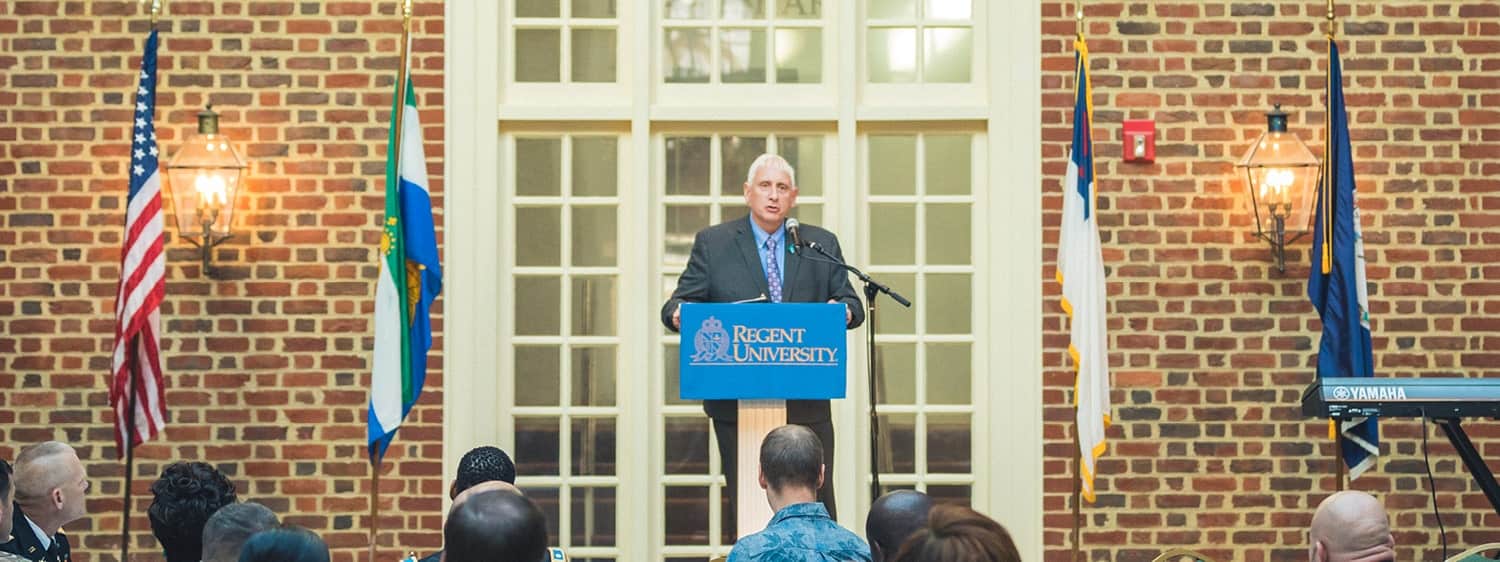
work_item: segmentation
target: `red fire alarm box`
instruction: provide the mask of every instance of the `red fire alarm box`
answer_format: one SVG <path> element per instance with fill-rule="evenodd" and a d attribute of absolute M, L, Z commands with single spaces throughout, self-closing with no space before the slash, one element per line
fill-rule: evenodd
<path fill-rule="evenodd" d="M 1153 163 L 1155 156 L 1155 140 L 1154 121 L 1149 119 L 1143 120 L 1125 120 L 1123 124 L 1123 157 L 1125 162 L 1140 163 Z"/>

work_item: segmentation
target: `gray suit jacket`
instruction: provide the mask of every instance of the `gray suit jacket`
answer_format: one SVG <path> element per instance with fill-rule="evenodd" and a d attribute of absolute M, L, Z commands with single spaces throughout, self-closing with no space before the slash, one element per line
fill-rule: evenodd
<path fill-rule="evenodd" d="M 674 330 L 672 316 L 682 302 L 730 302 L 743 301 L 769 295 L 768 285 L 750 221 L 746 216 L 704 229 L 696 235 L 689 261 L 672 296 L 661 308 L 661 319 L 665 326 Z M 858 327 L 865 319 L 862 304 L 849 281 L 847 272 L 840 267 L 803 256 L 813 250 L 800 249 L 784 257 L 782 302 L 825 302 L 832 299 L 845 303 L 851 313 L 848 329 Z M 790 400 L 788 404 L 788 423 L 828 422 L 830 416 L 828 400 Z M 815 242 L 842 261 L 842 253 L 836 236 L 827 230 L 804 223 L 799 229 L 802 239 Z M 711 418 L 722 421 L 737 420 L 737 402 L 732 400 L 706 400 L 703 408 Z"/>

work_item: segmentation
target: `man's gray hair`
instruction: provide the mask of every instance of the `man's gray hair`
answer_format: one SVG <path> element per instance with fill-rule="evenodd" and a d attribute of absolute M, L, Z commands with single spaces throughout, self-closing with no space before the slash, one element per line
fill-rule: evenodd
<path fill-rule="evenodd" d="M 269 508 L 257 503 L 246 502 L 226 505 L 214 512 L 204 525 L 202 537 L 202 562 L 236 562 L 245 543 L 256 533 L 275 528 L 279 525 L 278 518 Z"/>
<path fill-rule="evenodd" d="M 26 447 L 17 457 L 14 469 L 14 482 L 16 489 L 16 499 L 18 503 L 26 504 L 43 499 L 54 489 L 64 486 L 71 475 L 62 469 L 55 458 L 62 456 L 76 456 L 72 446 L 56 441 L 49 441 Z"/>
<path fill-rule="evenodd" d="M 796 187 L 795 171 L 791 165 L 780 155 L 771 153 L 764 153 L 754 160 L 747 173 L 746 183 L 753 185 L 757 172 L 763 168 L 768 166 L 774 169 L 786 171 L 793 187 Z"/>

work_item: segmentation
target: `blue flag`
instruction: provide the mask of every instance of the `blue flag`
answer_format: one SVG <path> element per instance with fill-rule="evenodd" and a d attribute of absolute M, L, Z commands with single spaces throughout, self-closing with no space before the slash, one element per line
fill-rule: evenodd
<path fill-rule="evenodd" d="M 1373 361 L 1362 235 L 1354 199 L 1356 189 L 1350 137 L 1341 81 L 1341 68 L 1337 45 L 1330 39 L 1330 76 L 1328 107 L 1328 140 L 1325 158 L 1326 169 L 1318 190 L 1308 294 L 1321 319 L 1323 328 L 1317 358 L 1317 377 L 1373 377 Z M 1376 418 L 1356 418 L 1339 421 L 1338 436 L 1343 458 L 1353 479 L 1372 467 L 1379 453 L 1378 428 Z"/>

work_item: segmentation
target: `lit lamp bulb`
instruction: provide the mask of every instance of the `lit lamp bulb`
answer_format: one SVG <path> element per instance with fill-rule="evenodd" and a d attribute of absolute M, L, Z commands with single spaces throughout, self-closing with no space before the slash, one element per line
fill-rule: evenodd
<path fill-rule="evenodd" d="M 1260 198 L 1267 203 L 1272 213 L 1284 215 L 1290 212 L 1290 189 L 1295 180 L 1295 175 L 1292 170 L 1281 168 L 1271 168 L 1266 170 L 1260 189 Z"/>

